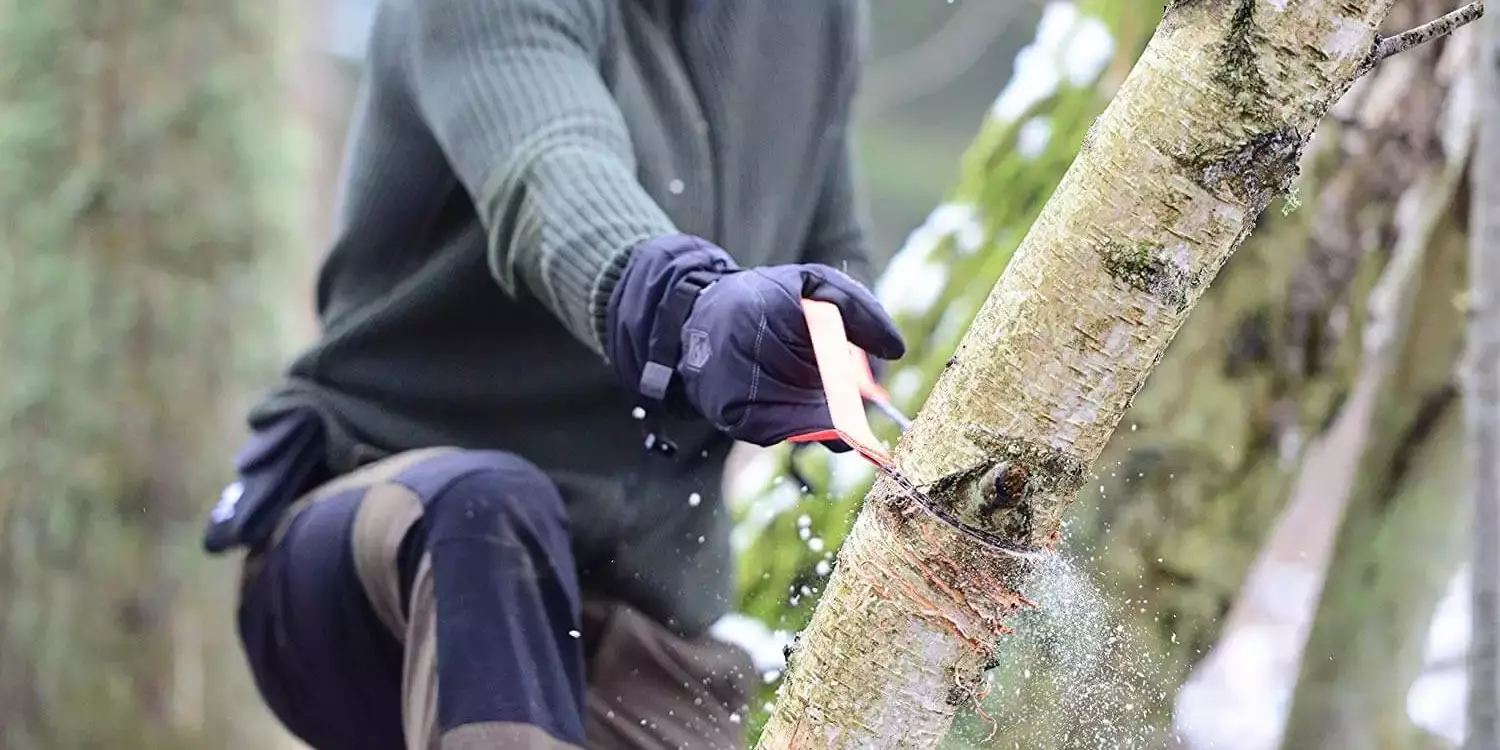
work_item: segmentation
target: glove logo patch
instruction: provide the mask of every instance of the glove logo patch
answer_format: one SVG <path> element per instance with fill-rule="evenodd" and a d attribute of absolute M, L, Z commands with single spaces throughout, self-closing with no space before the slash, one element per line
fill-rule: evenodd
<path fill-rule="evenodd" d="M 686 334 L 686 350 L 683 357 L 683 365 L 687 370 L 696 372 L 706 365 L 711 355 L 711 348 L 708 333 L 701 329 L 687 329 Z"/>

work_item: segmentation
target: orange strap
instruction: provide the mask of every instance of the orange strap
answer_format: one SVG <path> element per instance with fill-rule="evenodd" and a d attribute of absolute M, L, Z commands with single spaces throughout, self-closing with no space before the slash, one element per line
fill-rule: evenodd
<path fill-rule="evenodd" d="M 833 428 L 790 437 L 789 442 L 817 442 L 836 439 L 841 440 L 877 466 L 888 467 L 892 465 L 892 457 L 871 429 L 866 416 L 862 399 L 889 400 L 889 395 L 876 382 L 864 352 L 848 341 L 841 313 L 835 304 L 803 298 L 802 304 L 830 413 Z"/>
<path fill-rule="evenodd" d="M 888 391 L 876 380 L 867 353 L 850 342 L 849 347 L 855 362 L 854 373 L 859 383 L 859 389 L 864 398 L 874 402 L 891 403 L 892 398 Z"/>

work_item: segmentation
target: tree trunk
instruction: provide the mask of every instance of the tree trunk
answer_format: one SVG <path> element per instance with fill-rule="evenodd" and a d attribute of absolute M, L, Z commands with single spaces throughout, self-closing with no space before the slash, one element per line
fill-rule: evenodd
<path fill-rule="evenodd" d="M 960 179 L 951 196 L 911 235 L 877 287 L 883 300 L 894 312 L 909 342 L 908 356 L 893 366 L 888 381 L 899 404 L 912 411 L 926 397 L 969 323 L 1076 154 L 1088 128 L 1126 76 L 1154 28 L 1162 6 L 1153 0 L 1086 0 L 1076 5 L 1048 5 L 1047 28 L 1068 27 L 1054 47 L 1047 44 L 1052 35 L 1035 40 L 1018 60 L 1019 67 L 961 162 Z M 873 476 L 872 468 L 855 456 L 812 450 L 791 453 L 782 446 L 745 455 L 730 468 L 727 492 L 737 511 L 736 545 L 740 558 L 739 610 L 785 632 L 803 629 Z M 758 734 L 779 682 L 779 671 L 768 672 L 764 696 L 750 716 L 752 737 Z M 873 426 L 894 438 L 892 425 L 877 419 Z M 1055 75 L 1056 88 L 1039 88 L 1036 83 Z"/>
<path fill-rule="evenodd" d="M 1482 20 L 1476 29 L 1473 58 L 1479 111 L 1471 215 L 1468 349 L 1469 358 L 1464 391 L 1472 504 L 1474 510 L 1471 621 L 1472 644 L 1469 651 L 1468 747 L 1475 750 L 1500 746 L 1500 21 L 1493 17 Z"/>
<path fill-rule="evenodd" d="M 1290 504 L 1223 626 L 1224 634 L 1179 694 L 1175 728 L 1188 747 L 1217 747 L 1226 750 L 1265 750 L 1279 745 L 1307 636 L 1346 503 L 1369 488 L 1355 481 L 1393 460 L 1408 468 L 1431 451 L 1428 421 L 1417 427 L 1402 400 L 1427 398 L 1440 415 L 1447 393 L 1440 369 L 1450 364 L 1457 331 L 1428 316 L 1420 346 L 1401 345 L 1413 323 L 1411 295 L 1438 295 L 1451 274 L 1428 223 L 1445 214 L 1451 180 L 1434 180 L 1447 156 L 1462 165 L 1469 119 L 1449 62 L 1439 67 L 1436 55 L 1452 53 L 1441 40 L 1384 64 L 1339 103 L 1332 117 L 1341 124 L 1323 130 L 1326 172 L 1307 231 L 1309 252 L 1293 280 L 1292 319 L 1324 321 L 1302 347 L 1287 349 L 1311 367 L 1277 367 L 1290 382 L 1307 381 L 1286 395 L 1338 391 L 1336 415 L 1326 430 L 1304 422 L 1271 442 L 1301 443 L 1303 433 L 1314 436 L 1289 495 Z M 1395 31 L 1441 14 L 1454 6 L 1450 1 L 1405 3 L 1393 10 L 1386 27 Z M 1399 378 L 1423 361 L 1440 367 L 1437 383 L 1412 384 Z M 1405 434 L 1408 440 L 1393 454 L 1385 435 Z M 1402 469 L 1405 474 L 1432 481 L 1432 472 Z M 1389 708 L 1392 720 L 1405 717 L 1399 700 Z M 1230 516 L 1255 506 L 1226 503 Z M 1383 653 L 1370 653 L 1377 665 L 1393 664 Z M 1320 350 L 1340 353 L 1326 364 Z M 1435 311 L 1452 310 L 1444 299 Z M 1287 329 L 1310 331 L 1306 324 Z"/>
<path fill-rule="evenodd" d="M 1342 745 L 1376 748 L 1413 748 L 1424 740 L 1406 715 L 1407 692 L 1422 669 L 1423 647 L 1436 605 L 1464 550 L 1462 424 L 1458 410 L 1455 370 L 1462 345 L 1463 315 L 1460 305 L 1465 276 L 1463 219 L 1468 200 L 1463 178 L 1468 165 L 1474 112 L 1456 92 L 1473 84 L 1468 30 L 1390 63 L 1409 68 L 1410 84 L 1393 109 L 1406 113 L 1407 127 L 1390 129 L 1411 153 L 1410 180 L 1380 254 L 1387 256 L 1382 282 L 1372 302 L 1365 342 L 1370 355 L 1387 359 L 1371 394 L 1363 444 L 1351 472 L 1353 482 L 1305 652 L 1282 746 L 1290 748 Z M 1429 9 L 1450 10 L 1454 4 L 1429 2 Z M 1373 310 L 1383 298 L 1390 310 Z"/>
<path fill-rule="evenodd" d="M 1036 587 L 1054 589 L 1059 611 L 1037 613 L 1004 641 L 989 697 L 949 735 L 954 746 L 1033 746 L 1070 731 L 1087 738 L 1090 728 L 1111 725 L 1149 745 L 1167 728 L 1174 690 L 1214 640 L 1248 566 L 1282 507 L 1306 436 L 1326 425 L 1352 380 L 1359 337 L 1336 335 L 1340 312 L 1370 284 L 1344 267 L 1357 203 L 1376 199 L 1373 190 L 1350 192 L 1386 164 L 1357 168 L 1323 156 L 1340 138 L 1320 137 L 1303 161 L 1314 167 L 1299 183 L 1300 200 L 1271 212 L 1215 280 L 1215 292 L 1201 300 L 1125 416 L 1131 429 L 1114 434 L 1063 538 L 1074 560 Z M 923 401 L 977 310 L 1072 159 L 1089 125 L 1132 66 L 1155 26 L 1162 6 L 1148 1 L 1083 3 L 1062 49 L 1031 49 L 1023 60 L 1054 57 L 1072 66 L 1101 40 L 1088 26 L 1103 20 L 1114 43 L 1104 76 L 1076 78 L 1017 116 L 996 109 L 966 156 L 960 185 L 903 247 L 881 283 L 882 300 L 896 310 L 910 344 L 910 354 L 892 368 L 888 382 L 898 401 L 909 409 Z M 771 449 L 749 462 L 731 494 L 741 508 L 741 610 L 788 631 L 802 628 L 873 473 L 850 454 L 799 453 L 794 462 L 818 496 L 802 498 L 787 475 L 792 456 Z M 1023 90 L 1049 71 L 1017 69 Z M 931 277 L 943 284 L 941 296 L 930 297 Z M 1007 719 L 998 725 L 985 714 L 1003 711 Z M 786 543 L 801 534 L 809 544 Z"/>
<path fill-rule="evenodd" d="M 1072 742 L 1118 743 L 1127 733 L 1144 746 L 1159 746 L 1177 687 L 1204 653 L 1212 659 L 1183 696 L 1202 694 L 1204 708 L 1181 706 L 1182 735 L 1228 748 L 1271 748 L 1279 738 L 1323 567 L 1348 489 L 1332 477 L 1353 471 L 1353 465 L 1326 463 L 1350 451 L 1305 449 L 1350 432 L 1360 441 L 1370 428 L 1353 403 L 1369 294 L 1388 257 L 1369 246 L 1392 234 L 1397 199 L 1419 177 L 1412 165 L 1429 164 L 1436 151 L 1416 147 L 1460 110 L 1429 68 L 1397 62 L 1382 66 L 1343 99 L 1303 160 L 1309 168 L 1286 206 L 1269 214 L 1215 280 L 1215 291 L 1200 302 L 1124 418 L 1131 428 L 1114 434 L 1064 536 L 1074 560 L 1066 577 L 1037 587 L 1058 589 L 1058 611 L 1037 613 L 1004 641 L 987 700 L 961 721 L 951 746 L 1035 746 L 1072 732 Z M 913 352 L 891 370 L 890 387 L 907 408 L 920 404 L 976 308 L 1070 158 L 1094 105 L 1118 81 L 1108 74 L 1095 90 L 1065 88 L 1019 118 L 992 117 L 968 155 L 959 189 L 912 237 L 886 275 L 887 302 L 899 309 Z M 869 480 L 868 467 L 849 457 L 804 452 L 796 463 L 820 497 L 798 498 L 794 483 L 762 484 L 788 456 L 772 450 L 756 459 L 742 488 L 742 609 L 789 631 L 802 627 Z M 1151 8 L 1096 3 L 1082 8 L 1108 19 L 1117 47 L 1113 68 L 1130 67 L 1149 27 Z M 1446 5 L 1428 2 L 1398 7 L 1393 30 L 1436 16 Z M 1256 649 L 1254 676 L 1230 665 L 1241 644 Z M 1269 555 L 1250 592 L 1240 588 L 1256 554 Z M 945 286 L 937 299 L 911 291 L 934 274 Z M 1313 492 L 1290 517 L 1279 520 L 1288 496 Z M 1051 132 L 1040 154 L 1021 133 Z M 1271 550 L 1261 551 L 1269 528 L 1288 525 Z M 1233 643 L 1214 645 L 1222 627 Z M 1108 726 L 1113 734 L 1093 737 L 1089 730 Z M 1270 627 L 1273 649 L 1258 646 Z M 809 545 L 787 544 L 801 532 Z M 1324 431 L 1351 422 L 1335 436 Z"/>
<path fill-rule="evenodd" d="M 1289 188 L 1303 147 L 1323 114 L 1365 69 L 1389 1 L 1358 9 L 1331 3 L 1304 3 L 1293 13 L 1251 0 L 1211 2 L 1192 0 L 1170 6 L 1158 31 L 990 295 L 897 453 L 898 466 L 959 523 L 1034 549 L 1054 546 L 1063 515 L 1126 408 L 1207 285 L 1274 196 Z M 958 708 L 973 701 L 1007 617 L 1027 606 L 1014 589 L 1034 571 L 1034 564 L 986 546 L 940 522 L 885 477 L 878 480 L 842 549 L 828 588 L 789 663 L 788 680 L 759 744 L 763 747 L 930 747 L 942 740 Z"/>
<path fill-rule="evenodd" d="M 0 42 L 9 66 L 0 82 L 0 161 L 8 170 L 0 188 L 0 355 L 7 369 L 0 404 L 6 427 L 0 434 L 0 731 L 12 750 L 59 748 L 269 748 L 279 734 L 250 688 L 232 626 L 233 564 L 204 558 L 199 543 L 202 522 L 229 473 L 248 387 L 265 383 L 280 360 L 290 305 L 278 304 L 288 280 L 279 270 L 302 249 L 294 237 L 303 228 L 299 145 L 282 97 L 287 20 L 274 3 L 226 2 L 188 6 L 143 0 L 9 4 L 0 13 Z"/>

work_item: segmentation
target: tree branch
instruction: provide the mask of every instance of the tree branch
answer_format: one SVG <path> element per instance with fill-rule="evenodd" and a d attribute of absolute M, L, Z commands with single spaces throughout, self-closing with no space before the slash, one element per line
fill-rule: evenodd
<path fill-rule="evenodd" d="M 1394 36 L 1381 39 L 1377 45 L 1372 62 L 1378 62 L 1394 55 L 1453 32 L 1457 29 L 1482 17 L 1484 13 L 1484 0 L 1478 0 L 1432 21 Z"/>

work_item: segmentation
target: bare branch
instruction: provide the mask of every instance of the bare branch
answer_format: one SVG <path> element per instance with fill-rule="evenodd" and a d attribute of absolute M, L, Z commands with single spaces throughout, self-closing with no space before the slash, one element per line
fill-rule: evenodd
<path fill-rule="evenodd" d="M 1453 31 L 1482 17 L 1484 13 L 1484 0 L 1478 0 L 1424 25 L 1414 28 L 1394 36 L 1381 39 L 1376 48 L 1372 62 L 1378 62 L 1384 59 L 1453 32 Z"/>

